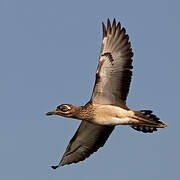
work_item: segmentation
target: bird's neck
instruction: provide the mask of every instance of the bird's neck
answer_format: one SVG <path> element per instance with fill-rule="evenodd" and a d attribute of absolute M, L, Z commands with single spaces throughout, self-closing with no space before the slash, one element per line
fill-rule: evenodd
<path fill-rule="evenodd" d="M 89 105 L 85 105 L 87 106 L 78 106 L 75 114 L 74 115 L 75 120 L 76 119 L 85 120 L 89 121 L 90 119 L 90 122 L 93 118 L 93 112 L 94 112 L 92 107 Z"/>

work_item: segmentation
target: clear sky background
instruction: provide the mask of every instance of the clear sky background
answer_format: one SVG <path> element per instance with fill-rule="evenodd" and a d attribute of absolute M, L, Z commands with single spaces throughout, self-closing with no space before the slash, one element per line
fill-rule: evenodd
<path fill-rule="evenodd" d="M 101 179 L 105 180 L 116 179 L 176 180 L 180 178 L 179 170 L 180 162 L 180 129 L 179 99 L 180 85 L 180 61 L 179 57 L 180 49 L 180 20 L 180 4 L 178 0 L 147 1 L 143 0 L 132 1 L 128 0 L 95 1 L 41 0 L 0 0 L 0 7 L 0 127 L 0 180 L 34 180 L 38 179 L 46 180 L 73 179 L 84 180 Z M 57 164 L 63 154 L 70 139 L 74 134 L 80 122 L 75 120 L 52 116 L 47 118 L 44 113 L 54 109 L 58 105 L 64 103 L 71 103 L 77 105 L 84 105 L 89 99 L 93 89 L 102 35 L 101 22 L 106 21 L 109 16 L 111 20 L 115 17 L 126 29 L 131 41 L 134 54 L 133 63 L 134 67 L 132 83 L 127 103 L 130 108 L 137 109 L 152 109 L 163 121 L 167 123 L 168 127 L 152 134 L 144 134 L 127 127 L 117 127 L 110 137 L 105 146 L 85 161 L 53 170 L 49 166 Z"/>

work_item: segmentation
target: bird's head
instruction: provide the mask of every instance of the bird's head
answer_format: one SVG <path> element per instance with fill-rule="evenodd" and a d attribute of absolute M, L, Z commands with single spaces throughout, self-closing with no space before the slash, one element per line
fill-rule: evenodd
<path fill-rule="evenodd" d="M 46 113 L 46 115 L 57 115 L 67 117 L 71 118 L 69 117 L 75 117 L 78 112 L 79 112 L 81 108 L 80 106 L 76 106 L 69 104 L 63 104 L 58 106 L 57 106 L 56 110 Z"/>

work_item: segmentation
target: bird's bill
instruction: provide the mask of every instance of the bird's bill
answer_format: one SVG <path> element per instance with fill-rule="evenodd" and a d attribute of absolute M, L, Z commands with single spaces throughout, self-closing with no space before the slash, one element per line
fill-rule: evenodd
<path fill-rule="evenodd" d="M 55 111 L 48 112 L 45 114 L 49 116 L 50 115 L 55 115 L 60 111 L 57 110 L 53 110 Z"/>

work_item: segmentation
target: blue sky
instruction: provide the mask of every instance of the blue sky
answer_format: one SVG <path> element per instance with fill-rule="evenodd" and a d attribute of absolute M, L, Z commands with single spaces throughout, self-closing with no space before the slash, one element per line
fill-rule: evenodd
<path fill-rule="evenodd" d="M 124 1 L 117 0 L 107 1 L 61 1 L 33 0 L 29 1 L 19 0 L 0 0 L 0 80 L 1 84 L 0 103 L 1 114 L 0 129 L 0 170 L 1 168 L 0 179 L 7 180 L 22 180 L 41 179 L 45 180 L 70 179 L 81 179 L 85 180 L 100 179 L 106 180 L 113 179 L 144 179 L 149 180 L 156 179 L 161 180 L 178 179 L 179 175 L 180 147 L 179 136 L 179 96 L 180 86 L 179 79 L 180 75 L 179 70 L 180 62 L 179 57 L 180 27 L 179 18 L 180 20 L 179 1 L 174 0 L 154 1 L 145 1 L 141 0 L 133 1 L 128 0 Z M 75 120 L 58 117 L 46 117 L 45 113 L 60 104 L 67 103 L 78 105 L 84 105 L 89 99 L 93 89 L 102 35 L 101 22 L 115 17 L 125 27 L 130 37 L 134 54 L 133 63 L 134 67 L 132 83 L 127 103 L 129 107 L 136 110 L 145 109 L 152 109 L 164 121 L 168 124 L 167 128 L 152 134 L 145 134 L 137 132 L 128 127 L 117 127 L 104 147 L 85 161 L 53 170 L 49 167 L 58 163 L 70 139 L 76 130 L 80 122 Z"/>

